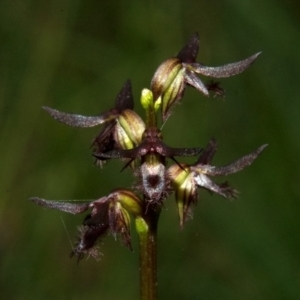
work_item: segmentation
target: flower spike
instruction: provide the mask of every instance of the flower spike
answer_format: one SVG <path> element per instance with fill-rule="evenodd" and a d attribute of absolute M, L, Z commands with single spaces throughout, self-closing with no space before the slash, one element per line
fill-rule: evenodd
<path fill-rule="evenodd" d="M 251 153 L 229 164 L 220 167 L 212 165 L 212 161 L 217 149 L 217 143 L 213 138 L 205 149 L 199 148 L 170 147 L 163 140 L 161 129 L 171 113 L 172 106 L 180 101 L 184 95 L 186 86 L 191 86 L 206 96 L 212 95 L 221 97 L 225 97 L 225 92 L 214 79 L 207 83 L 202 82 L 198 75 L 208 76 L 214 78 L 224 78 L 236 75 L 247 69 L 257 58 L 260 53 L 255 54 L 243 60 L 217 67 L 210 67 L 196 61 L 199 50 L 199 37 L 196 32 L 176 56 L 167 59 L 158 67 L 151 81 L 150 89 L 144 88 L 141 93 L 140 102 L 144 110 L 145 118 L 141 118 L 134 110 L 131 82 L 127 80 L 118 94 L 112 108 L 98 115 L 93 116 L 65 113 L 49 107 L 43 107 L 53 118 L 65 124 L 75 127 L 88 128 L 103 124 L 101 131 L 92 142 L 93 155 L 101 167 L 107 160 L 116 158 L 125 161 L 122 170 L 130 166 L 136 179 L 133 185 L 133 190 L 122 188 L 117 188 L 105 196 L 95 200 L 78 203 L 67 201 L 51 201 L 36 197 L 29 199 L 35 203 L 46 208 L 54 209 L 73 214 L 86 213 L 79 234 L 77 241 L 70 255 L 77 257 L 77 262 L 86 255 L 99 259 L 99 250 L 97 244 L 105 235 L 111 235 L 132 250 L 131 239 L 131 223 L 132 217 L 139 237 L 140 253 L 141 299 L 156 298 L 156 242 L 159 217 L 167 197 L 174 192 L 178 211 L 181 229 L 193 212 L 193 205 L 197 202 L 199 189 L 205 189 L 211 194 L 215 193 L 227 198 L 236 198 L 238 192 L 230 186 L 227 181 L 220 184 L 213 181 L 212 176 L 225 176 L 235 173 L 252 164 L 268 145 L 263 145 Z M 181 163 L 177 157 L 188 157 L 197 156 L 193 164 Z M 163 124 L 159 128 L 158 124 L 161 120 Z"/>

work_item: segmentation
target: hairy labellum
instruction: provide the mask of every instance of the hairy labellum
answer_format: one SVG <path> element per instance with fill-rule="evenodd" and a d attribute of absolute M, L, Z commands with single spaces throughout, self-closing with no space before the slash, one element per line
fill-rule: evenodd
<path fill-rule="evenodd" d="M 157 203 L 164 199 L 166 195 L 166 182 L 165 165 L 158 161 L 156 162 L 145 162 L 141 165 L 140 169 L 140 173 L 142 186 L 143 191 L 146 197 L 146 200 L 150 203 Z"/>
<path fill-rule="evenodd" d="M 70 257 L 77 256 L 77 262 L 79 262 L 84 256 L 86 254 L 93 257 L 97 260 L 99 259 L 99 253 L 100 253 L 98 249 L 97 244 L 98 241 L 100 236 L 104 236 L 107 232 L 109 228 L 107 224 L 106 226 L 91 227 L 85 226 L 84 227 L 80 229 L 80 235 L 78 240 L 76 243 L 74 248 L 70 254 Z"/>

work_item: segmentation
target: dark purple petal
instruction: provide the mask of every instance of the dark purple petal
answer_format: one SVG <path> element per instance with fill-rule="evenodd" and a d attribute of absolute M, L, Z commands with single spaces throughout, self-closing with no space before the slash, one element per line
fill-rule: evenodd
<path fill-rule="evenodd" d="M 183 62 L 190 63 L 195 62 L 199 49 L 199 37 L 198 33 L 195 33 L 190 39 L 187 44 L 183 47 L 177 55 L 177 59 L 178 58 Z"/>
<path fill-rule="evenodd" d="M 47 200 L 40 198 L 34 197 L 29 199 L 35 203 L 44 207 L 58 210 L 66 212 L 73 214 L 78 214 L 83 212 L 90 208 L 91 203 L 87 203 L 79 204 L 64 202 Z"/>
<path fill-rule="evenodd" d="M 102 197 L 91 204 L 92 209 L 91 214 L 86 217 L 84 221 L 84 225 L 91 227 L 95 227 L 104 226 L 108 225 L 108 217 L 109 201 L 107 201 L 107 197 Z"/>
<path fill-rule="evenodd" d="M 116 99 L 115 108 L 120 112 L 126 109 L 133 109 L 134 105 L 134 102 L 132 92 L 132 88 L 131 81 L 129 80 L 127 80 L 121 90 Z"/>
<path fill-rule="evenodd" d="M 181 156 L 184 157 L 191 156 L 195 156 L 199 154 L 203 149 L 198 147 L 194 148 L 173 148 L 168 146 L 159 140 L 155 143 L 151 143 L 143 142 L 138 146 L 132 149 L 126 150 L 113 150 L 106 153 L 95 153 L 92 155 L 99 159 L 120 158 L 129 158 L 134 159 L 145 155 L 150 152 L 157 153 L 165 157 Z"/>
<path fill-rule="evenodd" d="M 106 123 L 100 132 L 96 137 L 92 143 L 92 147 L 94 152 L 98 153 L 105 153 L 110 151 L 114 149 L 116 144 L 114 137 L 114 134 L 116 123 L 115 121 L 111 121 L 107 123 Z M 102 159 L 102 161 L 100 161 L 100 165 L 102 168 L 102 166 L 105 162 L 108 159 Z"/>
<path fill-rule="evenodd" d="M 187 64 L 186 68 L 187 67 L 190 67 L 194 72 L 207 76 L 217 78 L 223 78 L 232 76 L 241 73 L 249 67 L 256 59 L 260 53 L 261 52 L 259 52 L 244 60 L 237 62 L 218 67 L 210 67 L 202 65 L 203 64 L 195 63 Z"/>
<path fill-rule="evenodd" d="M 204 95 L 209 96 L 209 93 L 204 83 L 191 71 L 187 69 L 185 75 L 185 80 L 186 84 L 187 84 L 195 88 L 199 91 L 203 93 Z"/>
<path fill-rule="evenodd" d="M 127 150 L 118 149 L 120 150 L 114 150 L 104 153 L 103 152 L 93 153 L 93 156 L 100 160 L 107 159 L 127 158 L 134 158 L 141 157 L 144 152 L 141 153 L 141 151 L 139 151 L 144 149 L 140 149 L 140 146 L 137 147 L 133 149 Z"/>
<path fill-rule="evenodd" d="M 54 119 L 59 121 L 65 124 L 75 127 L 79 127 L 83 128 L 92 127 L 102 124 L 107 121 L 111 120 L 117 117 L 117 113 L 113 111 L 106 112 L 98 116 L 85 116 L 76 114 L 72 114 L 58 111 L 58 110 L 48 107 L 44 106 L 45 107 L 41 107 L 48 112 Z"/>
<path fill-rule="evenodd" d="M 203 148 L 196 147 L 194 148 L 176 148 L 170 147 L 165 144 L 162 142 L 161 141 L 161 146 L 158 150 L 157 148 L 157 152 L 163 156 L 167 157 L 180 156 L 182 157 L 195 156 L 202 152 L 203 150 Z"/>
<path fill-rule="evenodd" d="M 256 150 L 250 154 L 249 154 L 226 166 L 221 167 L 217 167 L 209 165 L 204 165 L 198 164 L 197 167 L 199 167 L 203 173 L 213 176 L 223 175 L 227 175 L 235 173 L 243 169 L 247 166 L 251 165 L 252 163 L 267 146 L 267 144 L 260 146 L 257 150 Z"/>
<path fill-rule="evenodd" d="M 209 143 L 203 151 L 199 157 L 195 165 L 200 164 L 204 165 L 209 164 L 210 164 L 217 149 L 217 143 L 215 139 L 211 139 Z"/>

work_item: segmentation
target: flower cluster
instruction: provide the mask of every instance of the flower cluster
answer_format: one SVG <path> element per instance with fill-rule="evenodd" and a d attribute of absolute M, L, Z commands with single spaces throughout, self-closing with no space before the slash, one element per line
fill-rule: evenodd
<path fill-rule="evenodd" d="M 181 50 L 176 57 L 170 58 L 163 62 L 156 71 L 151 81 L 150 89 L 143 89 L 141 95 L 141 104 L 145 111 L 145 121 L 134 110 L 134 104 L 130 80 L 126 81 L 116 98 L 114 108 L 95 116 L 88 116 L 66 113 L 47 107 L 42 107 L 55 119 L 70 126 L 86 128 L 104 124 L 103 127 L 92 143 L 93 155 L 100 166 L 111 159 L 120 159 L 125 162 L 123 169 L 130 167 L 136 177 L 136 182 L 133 189 L 116 189 L 107 195 L 89 203 L 77 204 L 65 202 L 51 201 L 36 197 L 30 199 L 37 204 L 77 215 L 90 209 L 90 213 L 84 220 L 78 241 L 71 254 L 77 256 L 79 261 L 85 254 L 98 258 L 97 242 L 100 238 L 109 233 L 115 237 L 119 236 L 125 245 L 131 249 L 130 223 L 133 216 L 136 226 L 142 222 L 147 224 L 149 217 L 154 215 L 158 218 L 165 199 L 175 192 L 181 228 L 192 213 L 192 206 L 197 201 L 199 187 L 227 198 L 236 197 L 237 192 L 225 182 L 219 185 L 211 180 L 209 176 L 225 176 L 239 171 L 253 162 L 267 145 L 260 146 L 257 150 L 226 166 L 217 167 L 210 164 L 216 151 L 216 140 L 211 140 L 205 149 L 200 147 L 190 148 L 180 148 L 172 147 L 164 143 L 161 130 L 158 125 L 158 114 L 164 123 L 171 114 L 171 107 L 182 99 L 186 86 L 192 86 L 208 97 L 210 90 L 217 95 L 224 96 L 224 91 L 217 83 L 211 82 L 206 85 L 199 79 L 198 74 L 215 78 L 228 77 L 241 73 L 253 63 L 259 54 L 258 53 L 244 60 L 219 67 L 208 67 L 196 62 L 199 46 L 199 38 L 196 33 Z M 198 156 L 196 162 L 190 165 L 178 161 L 176 157 L 186 157 L 189 156 Z M 169 161 L 173 161 L 172 165 L 168 166 Z"/>

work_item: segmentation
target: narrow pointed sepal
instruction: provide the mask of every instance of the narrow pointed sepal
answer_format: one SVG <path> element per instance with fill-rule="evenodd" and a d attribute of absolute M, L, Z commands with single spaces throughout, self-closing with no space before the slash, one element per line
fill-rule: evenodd
<path fill-rule="evenodd" d="M 126 109 L 131 109 L 131 111 L 134 107 L 134 102 L 133 98 L 131 81 L 129 80 L 127 80 L 123 86 L 121 90 L 117 96 L 115 104 L 115 108 L 120 112 Z"/>
<path fill-rule="evenodd" d="M 87 116 L 76 114 L 72 114 L 58 111 L 58 110 L 50 108 L 51 107 L 44 106 L 43 109 L 49 113 L 51 117 L 60 122 L 73 127 L 79 127 L 84 128 L 93 127 L 104 123 L 117 117 L 117 112 L 111 111 L 102 114 L 98 116 Z"/>
<path fill-rule="evenodd" d="M 200 164 L 204 165 L 206 164 L 210 164 L 217 150 L 217 142 L 213 137 L 200 155 L 198 159 L 195 164 L 195 165 Z"/>
<path fill-rule="evenodd" d="M 189 85 L 193 87 L 197 90 L 202 93 L 206 96 L 209 96 L 209 92 L 207 88 L 203 82 L 194 74 L 196 73 L 194 73 L 189 70 L 187 70 L 185 76 L 185 82 Z"/>
<path fill-rule="evenodd" d="M 73 214 L 78 214 L 83 212 L 89 209 L 91 203 L 84 203 L 80 204 L 76 203 L 70 203 L 63 201 L 56 201 L 46 200 L 41 198 L 35 197 L 28 199 L 39 205 L 47 208 L 54 209 Z"/>
<path fill-rule="evenodd" d="M 85 128 L 92 127 L 114 120 L 123 110 L 128 109 L 133 109 L 134 104 L 133 101 L 131 82 L 130 80 L 127 80 L 121 90 L 117 95 L 114 108 L 97 116 L 86 116 L 78 114 L 74 114 L 62 112 L 52 108 L 46 106 L 42 107 L 45 110 L 56 120 L 63 123 L 73 127 L 78 127 Z"/>
<path fill-rule="evenodd" d="M 246 155 L 232 163 L 228 165 L 222 167 L 218 167 L 209 165 L 204 165 L 201 163 L 199 163 L 193 166 L 193 170 L 201 169 L 201 173 L 206 174 L 212 176 L 224 176 L 239 172 L 240 171 L 246 167 L 252 164 L 254 161 L 262 152 L 268 145 L 266 144 L 261 146 L 253 152 L 247 155 Z"/>
<path fill-rule="evenodd" d="M 228 64 L 223 66 L 215 67 L 210 67 L 197 63 L 191 63 L 186 66 L 190 68 L 196 73 L 215 78 L 224 78 L 233 76 L 241 73 L 247 69 L 257 58 L 261 52 L 260 52 L 251 56 L 244 60 L 237 62 Z"/>
<path fill-rule="evenodd" d="M 237 191 L 230 187 L 227 182 L 224 184 L 219 185 L 213 182 L 208 176 L 224 176 L 232 174 L 240 171 L 246 167 L 252 164 L 254 160 L 258 157 L 267 146 L 268 145 L 263 145 L 257 149 L 253 152 L 230 164 L 222 167 L 218 167 L 210 165 L 210 161 L 211 161 L 216 151 L 216 140 L 211 140 L 207 147 L 200 156 L 198 160 L 194 165 L 190 166 L 190 168 L 194 175 L 194 179 L 198 187 L 206 189 L 211 192 L 216 193 L 226 198 L 237 198 Z"/>
<path fill-rule="evenodd" d="M 178 57 L 182 62 L 191 63 L 195 62 L 196 59 L 199 51 L 199 37 L 198 33 L 195 33 L 190 39 L 187 43 L 180 51 L 177 55 L 177 59 Z"/>
<path fill-rule="evenodd" d="M 228 184 L 225 187 L 222 183 L 222 185 L 219 185 L 214 182 L 206 175 L 200 172 L 198 172 L 193 169 L 193 174 L 194 180 L 198 188 L 203 188 L 209 191 L 220 195 L 226 198 L 236 198 L 237 193 L 234 189 L 230 188 Z"/>

